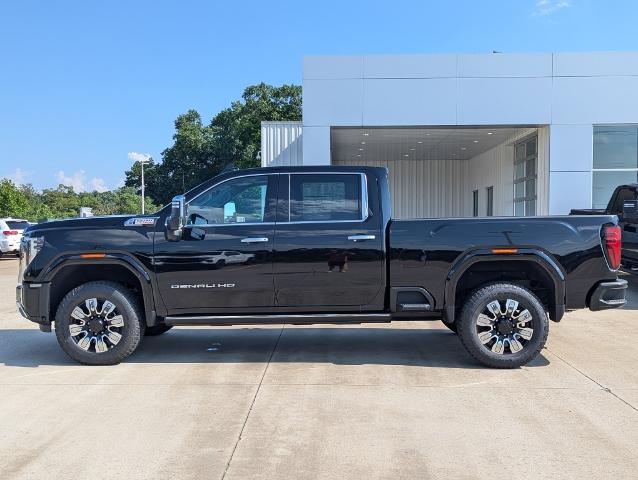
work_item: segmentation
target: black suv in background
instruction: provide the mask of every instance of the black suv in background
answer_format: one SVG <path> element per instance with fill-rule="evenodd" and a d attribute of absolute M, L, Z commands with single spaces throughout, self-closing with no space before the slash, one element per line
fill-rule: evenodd
<path fill-rule="evenodd" d="M 614 191 L 605 209 L 572 209 L 570 215 L 617 215 L 619 218 L 619 225 L 621 229 L 622 243 L 622 249 L 621 260 L 623 267 L 633 271 L 638 271 L 638 184 L 628 184 L 618 186 Z"/>

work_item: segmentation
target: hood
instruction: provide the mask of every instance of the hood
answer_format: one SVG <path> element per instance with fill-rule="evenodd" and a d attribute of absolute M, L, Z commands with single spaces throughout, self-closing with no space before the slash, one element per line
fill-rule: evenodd
<path fill-rule="evenodd" d="M 98 216 L 82 218 L 76 218 L 61 220 L 55 220 L 42 223 L 28 227 L 24 232 L 26 234 L 32 234 L 38 232 L 57 229 L 80 229 L 103 228 L 124 228 L 127 220 L 134 218 L 154 218 L 153 216 L 145 215 L 115 215 L 113 216 Z"/>

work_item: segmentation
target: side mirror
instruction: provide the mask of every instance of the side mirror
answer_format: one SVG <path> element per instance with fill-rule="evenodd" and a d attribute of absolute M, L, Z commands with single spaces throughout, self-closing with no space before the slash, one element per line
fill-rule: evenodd
<path fill-rule="evenodd" d="M 166 238 L 170 241 L 179 241 L 182 236 L 182 231 L 186 221 L 186 204 L 184 195 L 178 195 L 172 198 L 172 205 L 171 212 L 166 221 Z"/>
<path fill-rule="evenodd" d="M 638 200 L 624 200 L 623 203 L 623 220 L 638 220 Z"/>

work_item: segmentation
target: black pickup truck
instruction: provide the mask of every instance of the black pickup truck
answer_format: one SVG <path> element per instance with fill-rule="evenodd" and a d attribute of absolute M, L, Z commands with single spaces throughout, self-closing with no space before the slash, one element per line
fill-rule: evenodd
<path fill-rule="evenodd" d="M 617 215 L 619 218 L 619 225 L 621 229 L 622 248 L 621 259 L 622 266 L 628 270 L 633 271 L 638 271 L 638 183 L 622 185 L 616 187 L 605 209 L 572 209 L 570 215 Z"/>
<path fill-rule="evenodd" d="M 510 368 L 525 364 L 538 355 L 548 336 L 548 320 L 560 321 L 566 310 L 586 308 L 593 310 L 620 307 L 625 303 L 626 282 L 617 278 L 620 256 L 620 229 L 615 215 L 513 218 L 392 220 L 387 171 L 381 168 L 332 166 L 267 168 L 227 172 L 196 187 L 151 216 L 97 217 L 44 223 L 27 229 L 22 243 L 17 301 L 21 314 L 48 332 L 54 322 L 58 343 L 69 356 L 84 364 L 116 364 L 135 351 L 143 335 L 158 335 L 177 325 L 297 324 L 387 322 L 394 320 L 442 320 L 477 360 L 491 367 Z"/>

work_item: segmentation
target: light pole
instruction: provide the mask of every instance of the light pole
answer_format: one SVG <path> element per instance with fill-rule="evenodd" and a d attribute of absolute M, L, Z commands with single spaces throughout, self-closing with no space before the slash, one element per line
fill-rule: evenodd
<path fill-rule="evenodd" d="M 145 214 L 145 191 L 144 170 L 144 166 L 150 163 L 151 158 L 149 157 L 148 157 L 143 159 L 139 160 L 139 162 L 141 166 L 141 195 L 142 197 L 141 202 L 141 206 L 142 214 Z"/>

